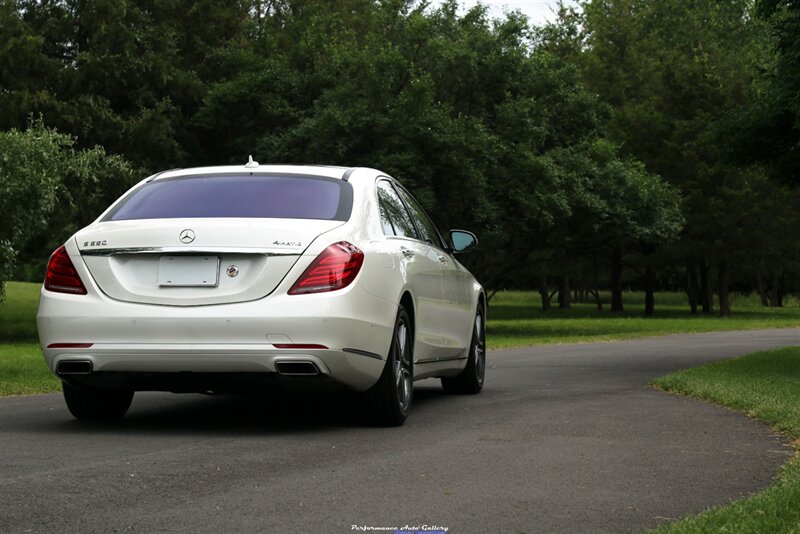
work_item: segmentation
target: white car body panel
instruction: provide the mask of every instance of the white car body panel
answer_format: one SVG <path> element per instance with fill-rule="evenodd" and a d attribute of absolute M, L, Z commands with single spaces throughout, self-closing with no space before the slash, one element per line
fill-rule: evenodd
<path fill-rule="evenodd" d="M 374 184 L 386 176 L 375 169 L 352 169 L 348 180 L 353 190 L 353 210 L 348 221 L 281 219 L 177 219 L 102 221 L 124 196 L 95 221 L 67 241 L 66 250 L 86 288 L 87 295 L 71 295 L 42 289 L 37 322 L 45 359 L 55 373 L 60 361 L 85 360 L 92 362 L 92 372 L 203 373 L 275 373 L 277 361 L 303 360 L 313 362 L 322 374 L 351 389 L 363 391 L 379 380 L 388 353 L 398 307 L 404 296 L 412 302 L 414 321 L 414 379 L 458 374 L 465 366 L 473 328 L 473 318 L 484 289 L 450 253 L 418 240 L 383 236 Z M 354 282 L 343 289 L 323 293 L 288 295 L 291 286 L 324 249 L 344 240 L 364 251 L 364 262 Z M 218 287 L 160 287 L 156 268 L 161 255 L 182 252 L 219 255 L 221 272 Z M 332 167 L 262 166 L 255 169 L 235 166 L 168 171 L 138 183 L 132 191 L 151 180 L 208 174 L 269 172 L 341 178 L 347 169 Z M 182 244 L 177 238 L 181 229 L 192 228 L 198 237 L 191 244 Z M 284 343 L 323 345 L 326 349 L 280 349 L 274 345 Z M 236 278 L 225 277 L 224 269 L 233 263 L 240 268 Z M 121 254 L 113 249 L 149 249 L 145 255 Z M 52 348 L 52 344 L 87 343 L 85 348 Z M 414 254 L 402 254 L 405 247 Z"/>

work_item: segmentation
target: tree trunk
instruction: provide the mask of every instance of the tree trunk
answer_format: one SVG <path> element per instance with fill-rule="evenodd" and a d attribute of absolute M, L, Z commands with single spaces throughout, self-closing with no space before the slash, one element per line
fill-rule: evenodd
<path fill-rule="evenodd" d="M 621 250 L 618 248 L 614 248 L 612 255 L 611 284 L 611 289 L 612 293 L 611 298 L 611 312 L 623 312 L 622 287 L 622 277 L 623 259 Z"/>
<path fill-rule="evenodd" d="M 599 290 L 598 283 L 598 275 L 597 260 L 596 256 L 593 256 L 592 281 L 592 286 L 594 291 L 595 299 L 596 304 L 598 312 L 603 312 L 603 305 Z"/>
<path fill-rule="evenodd" d="M 590 290 L 589 293 L 594 295 L 595 299 L 595 303 L 597 308 L 598 313 L 603 311 L 603 304 L 602 300 L 600 296 L 599 289 L 593 289 L 595 290 Z"/>
<path fill-rule="evenodd" d="M 698 302 L 699 298 L 698 291 L 697 271 L 694 259 L 688 259 L 686 267 L 687 281 L 687 294 L 689 301 L 690 309 L 692 314 L 697 314 Z"/>
<path fill-rule="evenodd" d="M 774 307 L 782 307 L 783 301 L 782 281 L 783 277 L 782 269 L 776 269 L 774 273 L 773 278 L 771 292 L 771 305 Z"/>
<path fill-rule="evenodd" d="M 578 297 L 577 302 L 582 304 L 587 302 L 587 294 L 589 283 L 589 279 L 590 271 L 588 265 L 584 265 L 580 281 L 580 285 L 578 289 Z"/>
<path fill-rule="evenodd" d="M 547 276 L 542 274 L 539 278 L 539 292 L 541 299 L 542 307 L 542 311 L 545 312 L 549 311 L 551 308 L 550 293 L 547 284 Z"/>
<path fill-rule="evenodd" d="M 588 266 L 584 273 L 582 288 L 582 303 L 587 303 L 590 295 L 591 275 Z"/>
<path fill-rule="evenodd" d="M 757 288 L 761 303 L 763 307 L 769 307 L 770 305 L 769 297 L 767 293 L 763 277 L 762 271 L 759 269 L 756 274 Z"/>
<path fill-rule="evenodd" d="M 713 290 L 709 278 L 709 267 L 705 260 L 700 260 L 700 296 L 703 313 L 708 314 L 713 313 L 713 305 L 714 301 L 713 296 Z"/>
<path fill-rule="evenodd" d="M 731 316 L 731 307 L 729 289 L 729 276 L 727 263 L 725 259 L 720 259 L 718 266 L 718 289 L 720 316 Z"/>
<path fill-rule="evenodd" d="M 653 270 L 650 266 L 647 266 L 645 270 L 645 275 L 644 279 L 645 283 L 645 316 L 650 317 L 654 316 L 654 301 L 655 279 L 655 274 Z"/>
<path fill-rule="evenodd" d="M 571 296 L 569 280 L 568 276 L 565 275 L 559 278 L 559 293 L 558 300 L 560 309 L 570 309 L 571 305 Z"/>

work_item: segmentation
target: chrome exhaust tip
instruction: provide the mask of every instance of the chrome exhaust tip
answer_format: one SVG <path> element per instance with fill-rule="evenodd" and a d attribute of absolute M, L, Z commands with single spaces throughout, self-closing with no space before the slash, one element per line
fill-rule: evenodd
<path fill-rule="evenodd" d="M 87 360 L 69 360 L 65 361 L 61 361 L 57 364 L 56 373 L 59 375 L 82 375 L 91 374 L 92 370 L 92 362 Z"/>
<path fill-rule="evenodd" d="M 314 363 L 309 361 L 279 361 L 275 363 L 275 368 L 280 375 L 295 376 L 308 376 L 319 375 L 320 371 Z"/>

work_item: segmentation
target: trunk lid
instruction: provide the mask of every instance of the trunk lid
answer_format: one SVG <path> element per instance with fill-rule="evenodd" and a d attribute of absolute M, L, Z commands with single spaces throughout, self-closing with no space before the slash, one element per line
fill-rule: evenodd
<path fill-rule="evenodd" d="M 341 221 L 295 219 L 234 218 L 134 220 L 99 222 L 76 233 L 75 239 L 88 270 L 102 291 L 112 298 L 127 302 L 181 306 L 235 303 L 262 298 L 272 292 L 296 262 L 302 253 L 317 236 L 345 223 Z"/>

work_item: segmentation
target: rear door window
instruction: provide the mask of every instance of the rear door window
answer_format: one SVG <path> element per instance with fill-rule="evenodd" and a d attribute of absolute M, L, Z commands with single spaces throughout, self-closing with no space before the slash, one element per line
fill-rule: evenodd
<path fill-rule="evenodd" d="M 411 212 L 422 240 L 439 248 L 444 249 L 443 243 L 435 226 L 431 220 L 411 195 L 401 187 L 397 189 Z"/>
<path fill-rule="evenodd" d="M 211 175 L 155 180 L 128 194 L 103 220 L 165 219 L 170 218 L 286 218 L 293 219 L 348 220 L 352 209 L 352 185 L 339 179 L 315 176 L 247 175 Z"/>
<path fill-rule="evenodd" d="M 378 195 L 380 214 L 382 227 L 385 235 L 393 235 L 418 239 L 418 235 L 415 228 L 414 224 L 408 211 L 395 190 L 389 182 L 385 180 L 381 180 L 378 184 Z"/>

